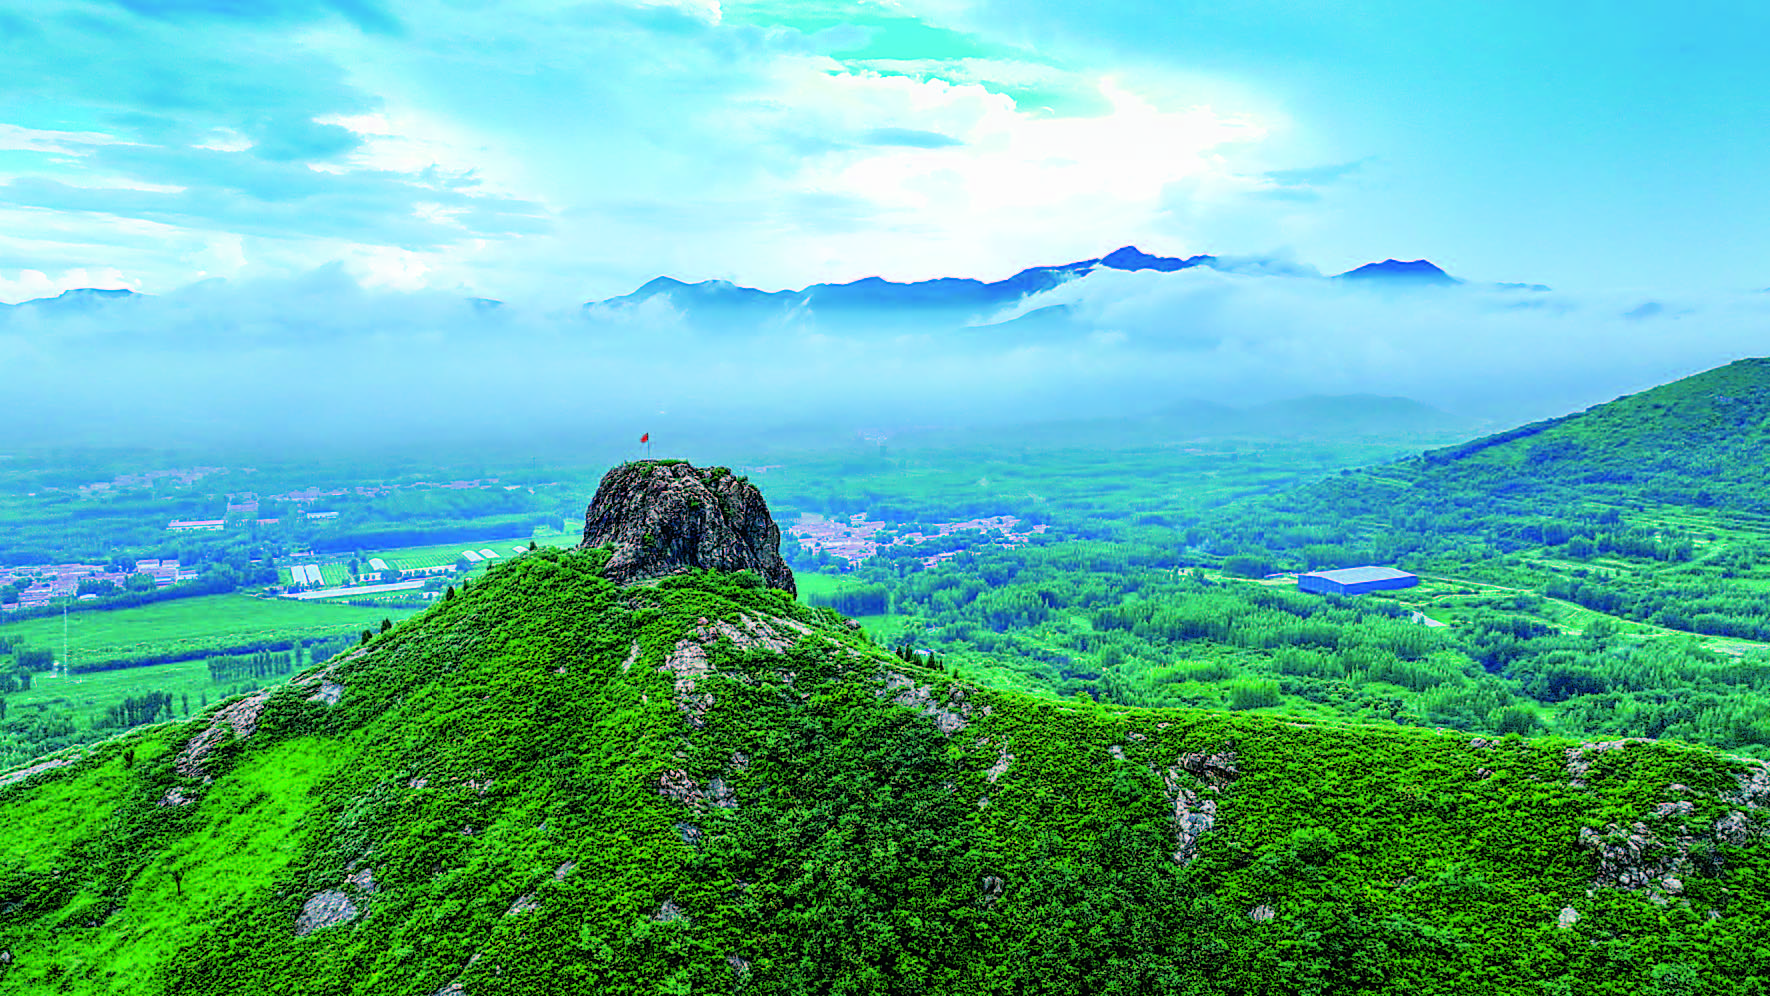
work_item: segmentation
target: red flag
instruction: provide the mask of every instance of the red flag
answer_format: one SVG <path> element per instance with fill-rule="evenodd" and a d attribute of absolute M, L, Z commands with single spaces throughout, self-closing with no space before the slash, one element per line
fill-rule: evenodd
<path fill-rule="evenodd" d="M 640 441 L 642 444 L 649 442 L 649 431 L 648 433 L 643 434 Z"/>

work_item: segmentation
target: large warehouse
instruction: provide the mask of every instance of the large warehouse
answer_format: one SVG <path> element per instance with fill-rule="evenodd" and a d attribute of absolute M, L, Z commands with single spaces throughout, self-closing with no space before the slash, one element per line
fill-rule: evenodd
<path fill-rule="evenodd" d="M 1325 594 L 1354 595 L 1374 591 L 1400 589 L 1418 585 L 1419 577 L 1390 567 L 1364 566 L 1303 574 L 1298 576 L 1298 588 L 1302 591 Z"/>

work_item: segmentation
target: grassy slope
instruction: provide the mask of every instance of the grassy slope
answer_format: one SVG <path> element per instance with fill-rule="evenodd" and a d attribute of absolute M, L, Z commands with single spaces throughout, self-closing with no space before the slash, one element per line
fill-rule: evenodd
<path fill-rule="evenodd" d="M 1717 861 L 1684 873 L 1684 904 L 1591 885 L 1596 862 L 1576 845 L 1580 829 L 1643 821 L 1665 838 L 1676 823 L 1702 831 L 1730 810 L 1742 763 L 1709 752 L 1650 742 L 1591 755 L 1590 788 L 1570 785 L 1563 742 L 1500 741 L 1482 749 L 1456 733 L 1318 727 L 1251 715 L 1077 708 L 978 689 L 889 661 L 829 615 L 711 575 L 621 591 L 593 576 L 594 554 L 541 553 L 519 559 L 329 669 L 346 690 L 336 706 L 307 701 L 314 685 L 298 681 L 274 695 L 250 738 L 230 741 L 205 762 L 211 782 L 177 773 L 175 756 L 209 721 L 154 726 L 93 748 L 73 764 L 0 790 L 1 993 L 435 993 L 458 978 L 467 993 L 729 991 L 1186 991 L 1542 992 L 1574 978 L 1580 993 L 1642 993 L 1692 975 L 1714 992 L 1753 992 L 1770 970 L 1762 932 L 1770 887 L 1763 842 L 1704 845 Z M 716 699 L 698 729 L 685 721 L 657 664 L 703 621 L 741 616 L 792 618 L 815 632 L 783 657 L 721 643 L 697 689 Z M 878 695 L 879 667 L 899 668 L 967 718 L 952 733 Z M 1173 864 L 1173 797 L 1160 775 L 1219 807 L 1188 869 Z M 352 895 L 363 915 L 298 939 L 292 928 L 306 900 L 330 888 Z M 667 800 L 655 787 L 678 770 L 708 796 L 716 776 L 735 790 L 736 807 Z M 1222 786 L 1183 770 L 1188 756 L 1228 751 L 1240 777 Z M 1692 799 L 1691 814 L 1653 817 L 1658 803 Z M 1583 915 L 1568 931 L 1554 923 L 1565 905 Z M 174 787 L 198 801 L 160 806 Z M 1263 924 L 1247 914 L 1265 904 L 1277 915 Z M 375 885 L 346 885 L 368 867 Z"/>

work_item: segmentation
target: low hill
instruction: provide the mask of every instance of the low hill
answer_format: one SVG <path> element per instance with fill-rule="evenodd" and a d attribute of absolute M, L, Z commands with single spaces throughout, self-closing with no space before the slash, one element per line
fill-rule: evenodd
<path fill-rule="evenodd" d="M 1494 485 L 1511 494 L 1576 489 L 1591 498 L 1614 501 L 1645 500 L 1770 514 L 1770 490 L 1762 471 L 1770 437 L 1770 358 L 1745 359 L 1579 412 L 1425 454 L 1422 481 L 1452 486 Z"/>
<path fill-rule="evenodd" d="M 1256 557 L 1273 570 L 1387 563 L 1522 586 L 1622 617 L 1702 634 L 1770 641 L 1770 489 L 1762 470 L 1770 437 L 1770 359 L 1746 359 L 1585 410 L 1426 452 L 1415 458 L 1358 471 L 1216 512 L 1198 522 L 1194 535 L 1201 548 L 1217 554 Z"/>
<path fill-rule="evenodd" d="M 495 567 L 467 590 L 280 687 L 223 704 L 188 722 L 160 725 L 0 776 L 0 992 L 500 994 L 710 992 L 849 993 L 1760 992 L 1769 974 L 1770 868 L 1764 838 L 1770 768 L 1670 743 L 1486 740 L 1440 730 L 1325 726 L 1245 714 L 1108 708 L 1001 693 L 879 648 L 834 612 L 804 607 L 754 574 L 687 570 L 624 587 L 606 578 L 610 548 L 535 551 Z"/>

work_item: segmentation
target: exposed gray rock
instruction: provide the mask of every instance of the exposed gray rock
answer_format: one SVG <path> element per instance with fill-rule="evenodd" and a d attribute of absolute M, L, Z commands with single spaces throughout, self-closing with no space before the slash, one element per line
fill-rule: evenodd
<path fill-rule="evenodd" d="M 688 772 L 680 769 L 668 769 L 658 776 L 655 787 L 659 795 L 667 799 L 684 804 L 696 809 L 704 808 L 705 795 L 699 785 Z"/>
<path fill-rule="evenodd" d="M 538 900 L 536 894 L 531 892 L 519 896 L 512 904 L 505 914 L 506 917 L 514 916 L 539 909 L 541 905 Z"/>
<path fill-rule="evenodd" d="M 986 779 L 993 784 L 997 783 L 1001 777 L 1012 765 L 1016 758 L 1003 745 L 997 760 L 988 767 L 984 773 Z"/>
<path fill-rule="evenodd" d="M 1748 842 L 1753 834 L 1752 824 L 1743 812 L 1731 811 L 1724 816 L 1716 820 L 1713 827 L 1714 836 L 1718 841 L 1733 845 L 1742 845 Z"/>
<path fill-rule="evenodd" d="M 167 791 L 156 804 L 161 807 L 183 806 L 195 801 L 195 797 L 186 795 L 182 788 L 175 786 Z"/>
<path fill-rule="evenodd" d="M 721 467 L 697 469 L 684 462 L 640 461 L 620 465 L 606 473 L 586 513 L 582 548 L 613 547 L 613 554 L 601 573 L 619 583 L 630 583 L 697 568 L 731 571 L 752 570 L 767 586 L 797 594 L 793 574 L 779 554 L 780 533 L 758 489 Z"/>
<path fill-rule="evenodd" d="M 258 718 L 277 688 L 273 687 L 257 692 L 227 706 L 211 716 L 209 726 L 190 741 L 177 758 L 176 766 L 179 773 L 187 777 L 201 777 L 203 762 L 212 750 L 227 740 L 230 732 L 234 738 L 245 739 L 255 731 Z"/>
<path fill-rule="evenodd" d="M 298 916 L 295 926 L 296 937 L 306 936 L 317 930 L 345 922 L 357 916 L 359 911 L 353 899 L 341 890 L 326 890 L 307 900 Z"/>
<path fill-rule="evenodd" d="M 1770 804 L 1770 764 L 1762 761 L 1751 761 L 1747 771 L 1737 776 L 1739 791 L 1732 801 L 1753 808 L 1759 808 Z"/>
<path fill-rule="evenodd" d="M 345 685 L 329 680 L 322 680 L 316 692 L 306 700 L 310 702 L 322 702 L 329 706 L 336 705 L 341 698 L 345 690 Z"/>
<path fill-rule="evenodd" d="M 552 874 L 555 881 L 562 881 L 576 870 L 577 864 L 571 860 L 558 865 Z"/>
<path fill-rule="evenodd" d="M 1571 929 L 1577 921 L 1581 918 L 1579 913 L 1572 906 L 1567 906 L 1562 908 L 1557 917 L 1557 924 L 1560 929 Z"/>
<path fill-rule="evenodd" d="M 962 685 L 953 685 L 943 701 L 936 698 L 934 686 L 921 684 L 902 674 L 887 671 L 884 676 L 883 687 L 877 694 L 932 718 L 942 733 L 949 736 L 964 729 L 973 714 L 966 687 Z"/>
<path fill-rule="evenodd" d="M 673 678 L 674 700 L 678 708 L 694 727 L 704 725 L 704 716 L 714 703 L 711 693 L 696 692 L 696 681 L 712 672 L 711 664 L 703 647 L 693 640 L 684 639 L 677 642 L 659 669 Z"/>
<path fill-rule="evenodd" d="M 1268 922 L 1276 917 L 1276 912 L 1273 906 L 1263 903 L 1251 908 L 1247 914 L 1248 918 L 1256 922 Z"/>
<path fill-rule="evenodd" d="M 1565 749 L 1564 756 L 1566 762 L 1565 767 L 1571 786 L 1577 788 L 1583 788 L 1587 785 L 1585 778 L 1592 766 L 1591 755 L 1613 750 L 1620 750 L 1635 742 L 1648 742 L 1639 738 L 1629 738 L 1617 740 L 1584 743 Z"/>
<path fill-rule="evenodd" d="M 1161 773 L 1165 793 L 1173 807 L 1176 849 L 1172 856 L 1174 861 L 1182 865 L 1189 864 L 1196 854 L 1199 838 L 1214 827 L 1218 808 L 1217 802 L 1211 796 L 1220 792 L 1239 777 L 1232 752 L 1220 751 L 1213 753 L 1196 753 L 1182 755 L 1176 764 Z M 1201 779 L 1207 783 L 1201 788 L 1193 788 L 1187 776 L 1194 780 Z"/>
<path fill-rule="evenodd" d="M 708 794 L 714 806 L 722 808 L 736 808 L 738 804 L 735 791 L 723 778 L 715 776 L 709 783 Z"/>
<path fill-rule="evenodd" d="M 691 921 L 691 919 L 682 908 L 672 900 L 665 900 L 660 906 L 657 912 L 653 914 L 652 919 L 659 922 Z"/>
<path fill-rule="evenodd" d="M 79 754 L 72 754 L 67 756 L 41 761 L 13 772 L 0 776 L 0 787 L 25 780 L 34 775 L 50 770 L 75 763 L 79 758 Z"/>

